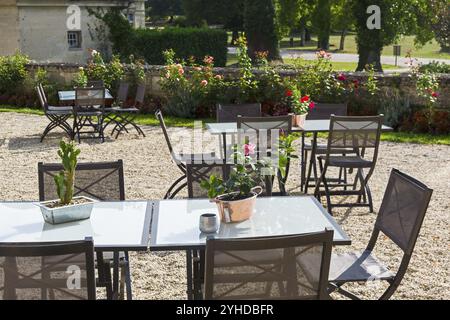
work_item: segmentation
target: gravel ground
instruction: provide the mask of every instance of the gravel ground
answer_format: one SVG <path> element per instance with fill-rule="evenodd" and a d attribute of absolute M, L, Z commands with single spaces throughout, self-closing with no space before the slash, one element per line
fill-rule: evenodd
<path fill-rule="evenodd" d="M 434 189 L 434 194 L 406 276 L 395 294 L 394 299 L 450 299 L 449 227 L 450 199 L 449 195 L 450 181 L 450 146 L 382 143 L 378 164 L 370 184 L 372 189 L 376 210 L 378 210 L 391 168 L 397 168 L 415 177 Z M 62 134 L 58 132 L 52 133 L 41 145 L 38 138 L 48 122 L 44 117 L 7 113 L 2 113 L 0 119 L 0 200 L 34 200 L 38 198 L 37 161 L 52 162 L 58 161 L 56 151 Z M 178 170 L 171 160 L 161 130 L 155 127 L 144 127 L 147 138 L 140 138 L 133 134 L 124 135 L 117 140 L 108 139 L 104 144 L 93 141 L 84 141 L 80 146 L 81 152 L 80 161 L 102 161 L 124 159 L 126 192 L 127 199 L 161 199 L 171 183 L 179 174 Z M 134 295 L 136 299 L 185 299 L 185 258 L 183 253 L 175 252 L 154 254 L 150 253 L 133 254 L 131 260 Z M 363 250 L 369 239 L 376 215 L 368 213 L 366 208 L 351 209 L 335 209 L 335 217 L 352 239 L 353 243 L 352 247 L 336 248 L 340 250 Z M 401 254 L 386 238 L 381 238 L 377 251 L 377 257 L 392 268 L 398 265 Z M 354 292 L 368 298 L 376 298 L 384 287 L 373 284 L 356 284 L 351 288 Z M 289 181 L 289 188 L 293 194 L 298 193 L 299 174 L 298 163 L 294 161 L 293 168 Z M 178 137 L 186 136 L 186 129 L 171 129 L 171 134 Z"/>

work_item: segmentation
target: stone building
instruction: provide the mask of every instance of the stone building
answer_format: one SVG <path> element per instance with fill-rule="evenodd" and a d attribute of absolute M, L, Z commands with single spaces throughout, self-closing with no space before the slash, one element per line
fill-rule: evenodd
<path fill-rule="evenodd" d="M 145 27 L 145 0 L 139 0 L 52 0 L 0 0 L 0 55 L 9 55 L 19 50 L 37 62 L 85 63 L 89 55 L 88 49 L 92 48 L 106 53 L 110 52 L 110 45 L 107 39 L 107 31 L 101 21 L 89 14 L 89 9 L 96 10 L 106 10 L 113 7 L 123 8 L 123 13 L 135 27 Z"/>

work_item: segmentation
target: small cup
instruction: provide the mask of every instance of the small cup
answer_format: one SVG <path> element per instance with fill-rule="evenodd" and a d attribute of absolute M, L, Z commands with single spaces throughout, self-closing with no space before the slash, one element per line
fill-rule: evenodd
<path fill-rule="evenodd" d="M 218 214 L 212 213 L 201 214 L 199 224 L 199 228 L 202 233 L 214 233 L 218 231 L 220 224 L 220 223 L 219 219 L 217 215 Z"/>

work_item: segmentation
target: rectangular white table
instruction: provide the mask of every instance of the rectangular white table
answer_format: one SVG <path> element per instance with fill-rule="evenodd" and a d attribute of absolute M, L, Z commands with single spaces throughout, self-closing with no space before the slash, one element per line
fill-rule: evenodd
<path fill-rule="evenodd" d="M 28 243 L 83 240 L 87 237 L 93 237 L 95 251 L 100 255 L 104 252 L 113 252 L 113 298 L 117 298 L 118 294 L 119 272 L 119 253 L 125 251 L 144 251 L 148 250 L 150 225 L 153 208 L 153 201 L 127 201 L 125 202 L 101 202 L 95 203 L 90 219 L 56 225 L 49 224 L 44 221 L 39 207 L 31 202 L 0 202 L 0 243 Z"/>
<path fill-rule="evenodd" d="M 222 238 L 241 238 L 275 236 L 306 234 L 324 231 L 326 227 L 334 230 L 334 245 L 351 245 L 351 240 L 334 219 L 314 197 L 307 196 L 303 197 L 281 197 L 257 198 L 255 212 L 249 220 L 239 223 L 226 224 L 222 223 L 219 231 L 215 234 L 202 234 L 199 229 L 199 216 L 204 213 L 217 213 L 217 206 L 206 199 L 190 200 L 167 200 L 155 202 L 151 231 L 150 251 L 186 251 L 187 279 L 187 289 L 188 299 L 193 299 L 199 295 L 201 283 L 199 279 L 201 271 L 198 264 L 193 264 L 193 255 L 205 249 L 207 237 Z"/>

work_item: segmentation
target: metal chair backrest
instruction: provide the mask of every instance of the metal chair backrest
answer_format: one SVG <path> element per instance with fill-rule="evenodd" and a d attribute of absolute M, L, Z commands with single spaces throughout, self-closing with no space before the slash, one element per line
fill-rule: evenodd
<path fill-rule="evenodd" d="M 272 148 L 272 143 L 278 144 L 279 140 L 279 136 L 283 134 L 285 135 L 290 134 L 292 127 L 292 116 L 262 117 L 244 117 L 238 116 L 237 120 L 238 136 L 238 143 L 242 144 L 246 142 L 245 140 L 250 140 L 250 142 L 256 145 L 258 156 L 267 156 L 264 152 L 265 148 L 269 150 Z M 273 135 L 274 131 L 275 131 L 277 135 Z M 251 141 L 252 139 L 257 141 Z"/>
<path fill-rule="evenodd" d="M 139 107 L 143 105 L 145 97 L 145 92 L 146 88 L 145 84 L 139 84 L 137 87 L 136 95 L 135 100 L 135 107 Z"/>
<path fill-rule="evenodd" d="M 332 115 L 330 119 L 330 126 L 327 149 L 327 160 L 332 153 L 331 150 L 348 149 L 353 149 L 358 154 L 364 157 L 365 149 L 374 149 L 372 160 L 375 164 L 377 158 L 380 141 L 383 119 L 383 115 L 363 117 L 342 117 Z"/>
<path fill-rule="evenodd" d="M 228 180 L 230 173 L 231 166 L 228 164 L 208 164 L 205 163 L 201 164 L 187 164 L 186 169 L 188 192 L 188 198 L 208 198 L 208 192 L 200 186 L 203 180 L 209 180 L 210 176 L 213 175 L 224 180 L 224 181 Z"/>
<path fill-rule="evenodd" d="M 40 104 L 41 104 L 41 106 L 45 112 L 48 111 L 48 104 L 47 99 L 45 95 L 45 93 L 43 89 L 42 84 L 39 83 L 36 88 L 36 90 Z"/>
<path fill-rule="evenodd" d="M 393 169 L 385 192 L 375 225 L 375 231 L 377 234 L 381 231 L 399 247 L 406 254 L 411 256 L 417 239 L 428 207 L 433 191 L 419 181 L 395 169 Z"/>
<path fill-rule="evenodd" d="M 46 243 L 0 243 L 0 300 L 33 300 L 37 299 L 46 300 L 96 300 L 96 289 L 94 255 L 94 247 L 92 238 L 87 238 L 83 241 L 60 242 Z"/>
<path fill-rule="evenodd" d="M 237 116 L 250 117 L 261 117 L 261 104 L 238 104 L 226 105 L 218 104 L 216 108 L 217 123 L 226 123 L 237 122 Z"/>
<path fill-rule="evenodd" d="M 79 108 L 99 106 L 104 107 L 105 105 L 105 87 L 92 87 L 90 88 L 75 88 L 75 106 Z"/>
<path fill-rule="evenodd" d="M 167 145 L 170 153 L 173 160 L 178 164 L 178 162 L 175 158 L 174 150 L 169 136 L 167 130 L 163 116 L 161 110 L 158 109 L 155 113 L 155 115 L 159 122 Z"/>
<path fill-rule="evenodd" d="M 333 230 L 325 230 L 324 232 L 302 235 L 240 239 L 208 239 L 206 246 L 205 285 L 205 299 L 209 300 L 213 299 L 217 300 L 224 299 L 232 300 L 239 299 L 329 299 L 327 291 L 333 236 Z M 302 269 L 302 259 L 306 259 L 311 267 L 307 270 Z"/>
<path fill-rule="evenodd" d="M 317 103 L 314 109 L 313 109 L 309 111 L 307 116 L 307 120 L 326 120 L 330 119 L 331 115 L 342 116 L 347 116 L 347 104 L 333 104 L 321 103 Z"/>
<path fill-rule="evenodd" d="M 122 81 L 121 81 L 119 85 L 117 98 L 117 102 L 120 104 L 122 104 L 126 101 L 128 97 L 129 83 Z"/>
<path fill-rule="evenodd" d="M 104 201 L 125 201 L 125 196 L 123 163 L 122 159 L 115 162 L 83 163 L 78 163 L 75 175 L 74 196 L 84 196 Z M 54 180 L 54 176 L 60 172 L 63 168 L 62 164 L 50 164 L 38 163 L 39 201 L 53 200 L 58 198 L 56 187 Z"/>

